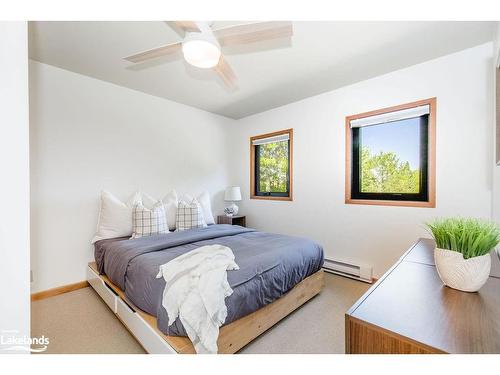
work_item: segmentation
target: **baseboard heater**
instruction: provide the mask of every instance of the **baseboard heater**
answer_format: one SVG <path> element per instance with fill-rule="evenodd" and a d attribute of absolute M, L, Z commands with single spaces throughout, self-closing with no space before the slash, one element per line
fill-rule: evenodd
<path fill-rule="evenodd" d="M 338 261 L 333 260 L 329 259 L 325 259 L 323 267 L 325 271 L 350 278 L 368 283 L 373 283 L 373 272 L 372 267 L 368 266 L 361 266 Z"/>

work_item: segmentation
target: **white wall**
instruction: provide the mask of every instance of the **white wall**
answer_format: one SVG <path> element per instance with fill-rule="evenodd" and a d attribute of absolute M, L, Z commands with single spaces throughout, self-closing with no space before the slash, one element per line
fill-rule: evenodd
<path fill-rule="evenodd" d="M 160 198 L 171 188 L 175 188 L 181 193 L 198 193 L 205 189 L 211 193 L 215 212 L 220 212 L 223 205 L 223 189 L 229 184 L 226 149 L 228 130 L 234 124 L 233 120 L 159 98 L 43 64 L 30 61 L 31 159 L 32 268 L 34 273 L 33 292 L 85 280 L 85 264 L 93 259 L 93 248 L 90 244 L 97 223 L 99 191 L 105 188 L 124 200 L 136 190 L 143 190 Z"/>
<path fill-rule="evenodd" d="M 500 22 L 497 22 L 497 30 L 494 43 L 494 57 L 492 63 L 492 68 L 494 71 L 492 81 L 494 96 L 492 100 L 493 104 L 493 109 L 492 111 L 494 119 L 494 128 L 492 132 L 492 136 L 494 147 L 500 142 L 496 139 L 499 135 L 500 131 L 496 129 L 498 121 L 497 117 L 500 112 L 500 108 L 497 108 L 497 96 L 500 95 L 499 89 L 497 86 L 497 79 L 498 69 L 500 66 Z M 493 211 L 492 216 L 495 221 L 500 224 L 500 165 L 496 165 L 496 153 L 499 152 L 495 150 L 495 156 L 492 162 L 493 174 L 493 190 L 492 207 Z"/>
<path fill-rule="evenodd" d="M 2 175 L 1 191 L 4 198 L 0 220 L 0 333 L 5 342 L 11 335 L 21 337 L 29 336 L 30 332 L 29 235 L 29 116 L 28 93 L 28 55 L 27 22 L 0 22 L 0 132 L 0 168 Z M 5 330 L 18 330 L 10 333 L 2 332 Z"/>
<path fill-rule="evenodd" d="M 500 66 L 500 21 L 498 21 L 496 22 L 497 26 L 496 32 L 494 40 L 495 46 L 495 54 L 494 58 L 495 58 L 494 62 L 497 67 Z"/>
<path fill-rule="evenodd" d="M 435 216 L 456 215 L 491 218 L 493 143 L 492 138 L 492 43 L 483 45 L 349 86 L 240 120 L 234 130 L 232 171 L 238 172 L 238 182 L 244 191 L 244 200 L 241 204 L 241 212 L 247 215 L 249 225 L 263 230 L 310 237 L 323 244 L 327 257 L 373 265 L 376 275 L 380 277 L 418 237 L 427 236 L 422 224 Z M 347 205 L 344 202 L 345 136 L 344 124 L 345 116 L 431 97 L 437 97 L 437 205 L 435 209 L 402 207 Z M 249 200 L 249 137 L 254 135 L 294 127 L 294 202 Z"/>
<path fill-rule="evenodd" d="M 455 215 L 492 217 L 493 104 L 492 67 L 493 44 L 490 43 L 447 56 L 236 121 L 36 62 L 30 64 L 32 243 L 33 292 L 83 280 L 86 263 L 94 258 L 90 243 L 97 220 L 99 190 L 107 189 L 124 199 L 138 188 L 160 197 L 172 187 L 181 192 L 195 193 L 205 188 L 213 195 L 214 211 L 220 212 L 223 204 L 222 191 L 226 185 L 237 184 L 243 188 L 244 200 L 240 205 L 249 225 L 263 230 L 310 237 L 323 244 L 328 257 L 373 265 L 378 277 L 420 236 L 427 236 L 422 223 L 436 216 Z M 437 203 L 436 209 L 348 205 L 344 204 L 344 116 L 434 96 L 437 97 Z M 249 136 L 294 127 L 294 202 L 249 200 L 249 151 L 248 140 Z"/>

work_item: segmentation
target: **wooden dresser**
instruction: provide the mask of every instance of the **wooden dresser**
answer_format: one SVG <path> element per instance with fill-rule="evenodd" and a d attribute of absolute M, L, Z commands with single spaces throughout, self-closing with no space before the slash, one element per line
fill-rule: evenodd
<path fill-rule="evenodd" d="M 434 241 L 427 239 L 421 239 L 405 253 L 395 265 L 350 308 L 345 317 L 346 331 L 345 353 L 500 353 L 500 262 L 496 254 L 492 253 L 492 271 L 487 282 L 478 293 L 461 292 L 444 286 L 436 271 L 433 257 Z"/>

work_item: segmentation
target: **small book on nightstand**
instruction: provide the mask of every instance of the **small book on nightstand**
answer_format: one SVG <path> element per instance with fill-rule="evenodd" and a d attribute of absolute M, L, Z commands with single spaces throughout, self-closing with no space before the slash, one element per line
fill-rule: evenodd
<path fill-rule="evenodd" d="M 246 227 L 246 216 L 240 215 L 230 216 L 222 215 L 218 215 L 217 218 L 217 224 L 221 224 L 240 225 L 238 226 Z"/>

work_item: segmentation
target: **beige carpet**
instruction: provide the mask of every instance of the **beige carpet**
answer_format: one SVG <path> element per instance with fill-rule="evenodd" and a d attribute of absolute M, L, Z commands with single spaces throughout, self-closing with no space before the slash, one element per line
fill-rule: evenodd
<path fill-rule="evenodd" d="M 90 287 L 38 301 L 32 303 L 32 337 L 44 335 L 49 338 L 48 353 L 144 353 L 144 350 L 94 291 Z M 241 350 L 240 353 L 266 354 L 271 353 L 344 353 L 344 314 L 355 301 L 368 289 L 370 285 L 330 274 L 325 274 L 326 285 L 321 294 L 317 296 Z"/>

